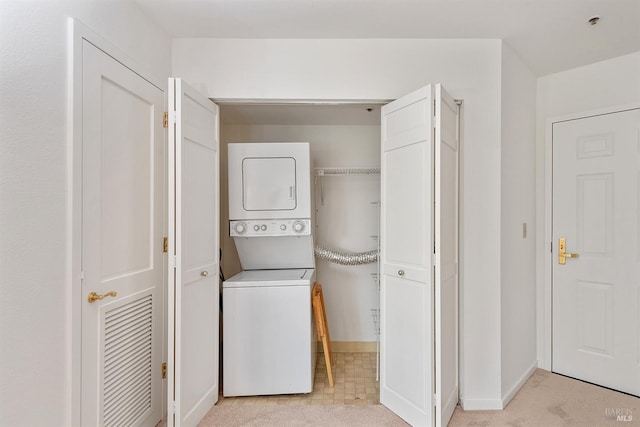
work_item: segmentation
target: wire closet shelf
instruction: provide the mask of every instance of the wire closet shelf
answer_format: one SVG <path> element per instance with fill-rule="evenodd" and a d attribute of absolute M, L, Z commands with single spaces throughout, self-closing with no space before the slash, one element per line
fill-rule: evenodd
<path fill-rule="evenodd" d="M 319 167 L 314 169 L 314 174 L 316 177 L 329 176 L 360 175 L 380 175 L 380 168 L 374 167 Z"/>

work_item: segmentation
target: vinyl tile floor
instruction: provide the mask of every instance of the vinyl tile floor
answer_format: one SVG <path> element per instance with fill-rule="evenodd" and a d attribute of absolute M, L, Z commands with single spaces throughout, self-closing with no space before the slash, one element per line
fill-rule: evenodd
<path fill-rule="evenodd" d="M 218 405 L 363 405 L 379 403 L 379 383 L 376 379 L 376 353 L 334 353 L 334 362 L 333 369 L 334 387 L 330 387 L 327 374 L 324 356 L 322 352 L 318 352 L 315 372 L 314 387 L 312 392 L 308 394 L 301 394 L 262 396 L 232 397 L 220 397 Z"/>

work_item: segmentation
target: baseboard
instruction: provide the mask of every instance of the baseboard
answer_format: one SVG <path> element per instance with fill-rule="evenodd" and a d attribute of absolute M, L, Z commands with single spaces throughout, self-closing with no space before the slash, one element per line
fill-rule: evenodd
<path fill-rule="evenodd" d="M 498 399 L 463 399 L 459 402 L 463 410 L 503 410 L 502 400 Z"/>
<path fill-rule="evenodd" d="M 532 363 L 530 367 L 511 388 L 507 393 L 503 395 L 502 402 L 502 408 L 505 408 L 517 393 L 538 368 L 538 362 L 537 360 Z"/>
<path fill-rule="evenodd" d="M 353 341 L 331 341 L 331 351 L 335 353 L 345 353 L 349 352 L 360 353 L 376 353 L 378 346 L 376 341 L 371 342 Z M 318 352 L 323 352 L 322 342 L 318 340 Z"/>

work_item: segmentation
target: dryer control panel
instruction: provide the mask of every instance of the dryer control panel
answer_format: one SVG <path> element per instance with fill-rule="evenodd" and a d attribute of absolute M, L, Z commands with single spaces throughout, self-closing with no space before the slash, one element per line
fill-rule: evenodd
<path fill-rule="evenodd" d="M 261 220 L 238 220 L 230 221 L 230 237 L 252 237 L 275 236 L 302 236 L 311 234 L 311 224 L 310 219 L 265 219 Z"/>

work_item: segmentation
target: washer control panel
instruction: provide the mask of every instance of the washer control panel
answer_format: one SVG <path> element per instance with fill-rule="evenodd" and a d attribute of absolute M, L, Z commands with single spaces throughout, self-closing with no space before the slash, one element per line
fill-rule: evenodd
<path fill-rule="evenodd" d="M 271 236 L 286 236 L 307 235 L 311 235 L 311 224 L 309 219 L 267 219 L 263 220 L 234 220 L 230 221 L 230 237 L 248 237 Z"/>

